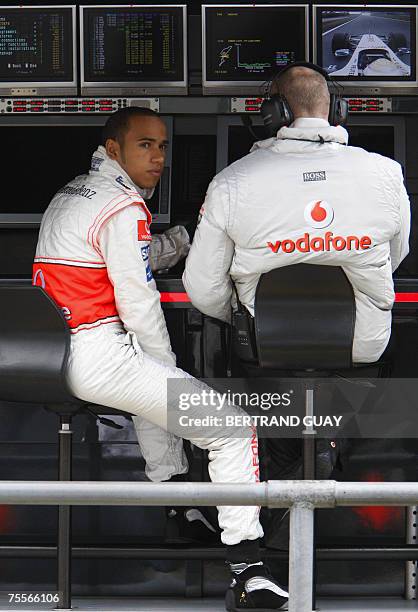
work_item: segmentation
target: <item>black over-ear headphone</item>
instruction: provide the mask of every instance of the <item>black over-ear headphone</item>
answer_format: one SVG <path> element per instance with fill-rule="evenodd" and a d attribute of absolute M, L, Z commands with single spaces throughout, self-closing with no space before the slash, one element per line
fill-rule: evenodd
<path fill-rule="evenodd" d="M 294 119 L 292 111 L 285 97 L 279 94 L 274 94 L 263 101 L 260 110 L 264 124 L 269 136 L 274 136 L 279 129 L 292 123 Z M 347 101 L 336 94 L 330 92 L 330 104 L 328 120 L 331 126 L 343 125 L 347 122 L 348 112 L 348 105 Z M 327 72 L 321 67 L 309 62 L 295 62 L 287 66 L 278 74 L 279 78 L 285 72 L 293 67 L 300 66 L 309 68 L 319 73 L 325 78 L 327 82 L 330 82 L 330 78 Z"/>

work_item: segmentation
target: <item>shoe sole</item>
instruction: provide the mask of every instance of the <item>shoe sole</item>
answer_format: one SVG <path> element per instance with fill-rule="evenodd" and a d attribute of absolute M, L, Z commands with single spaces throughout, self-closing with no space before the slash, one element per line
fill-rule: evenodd
<path fill-rule="evenodd" d="M 225 603 L 226 608 L 227 612 L 242 612 L 246 610 L 253 612 L 271 612 L 284 611 L 288 610 L 288 602 L 283 603 L 281 607 L 277 608 L 242 608 L 236 606 L 234 594 L 232 590 L 228 590 L 226 594 Z"/>

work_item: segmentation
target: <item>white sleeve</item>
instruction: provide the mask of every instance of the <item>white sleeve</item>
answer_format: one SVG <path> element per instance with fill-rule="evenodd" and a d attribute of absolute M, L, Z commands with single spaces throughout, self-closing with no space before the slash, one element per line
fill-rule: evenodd
<path fill-rule="evenodd" d="M 101 231 L 99 238 L 100 249 L 106 265 L 109 278 L 114 288 L 116 306 L 120 317 L 126 330 L 134 332 L 142 349 L 148 354 L 170 365 L 175 365 L 176 359 L 171 349 L 170 341 L 160 301 L 160 296 L 153 278 L 149 262 L 149 247 L 151 238 L 146 221 L 145 212 L 137 206 L 132 205 L 125 208 L 109 219 Z"/>
<path fill-rule="evenodd" d="M 162 234 L 153 234 L 150 246 L 150 266 L 153 271 L 172 267 L 188 254 L 190 247 L 190 241 L 188 232 L 184 227 L 179 225 L 169 229 Z"/>
<path fill-rule="evenodd" d="M 402 261 L 407 255 L 409 251 L 409 240 L 411 216 L 410 203 L 404 184 L 401 170 L 399 168 L 399 187 L 398 191 L 399 195 L 399 204 L 400 226 L 399 230 L 390 243 L 390 248 L 392 267 L 392 271 L 396 270 Z"/>
<path fill-rule="evenodd" d="M 217 176 L 210 185 L 201 212 L 202 213 L 186 263 L 183 281 L 186 290 L 194 306 L 205 314 L 226 321 L 230 322 L 232 285 L 229 273 L 234 253 L 234 243 L 227 233 L 227 224 L 226 220 L 229 213 L 230 197 L 227 179 Z"/>

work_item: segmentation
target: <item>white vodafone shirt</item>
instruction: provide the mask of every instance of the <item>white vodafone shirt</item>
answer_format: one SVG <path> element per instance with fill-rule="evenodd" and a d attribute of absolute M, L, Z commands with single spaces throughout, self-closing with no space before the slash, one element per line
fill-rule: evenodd
<path fill-rule="evenodd" d="M 308 118 L 295 120 L 291 127 L 283 127 L 275 137 L 255 143 L 250 153 L 219 173 L 210 184 L 203 207 L 203 212 L 186 265 L 183 282 L 194 305 L 205 314 L 227 321 L 230 317 L 232 289 L 230 277 L 235 282 L 240 301 L 253 313 L 255 291 L 260 275 L 275 268 L 302 262 L 342 266 L 354 289 L 357 313 L 353 351 L 354 362 L 373 362 L 382 354 L 390 338 L 392 308 L 394 300 L 392 273 L 407 254 L 410 225 L 410 204 L 403 182 L 402 170 L 397 162 L 360 148 L 347 146 L 348 134 L 343 127 L 332 127 L 323 119 Z"/>

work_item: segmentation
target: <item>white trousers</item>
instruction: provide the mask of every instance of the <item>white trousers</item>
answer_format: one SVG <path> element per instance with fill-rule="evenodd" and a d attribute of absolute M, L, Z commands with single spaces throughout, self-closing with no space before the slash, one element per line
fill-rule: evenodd
<path fill-rule="evenodd" d="M 71 392 L 80 399 L 131 413 L 135 420 L 139 417 L 139 434 L 143 439 L 140 447 L 146 449 L 156 445 L 151 454 L 154 462 L 158 456 L 169 463 L 178 460 L 178 435 L 188 439 L 194 444 L 209 451 L 209 473 L 212 481 L 223 483 L 254 483 L 258 481 L 258 463 L 254 448 L 254 432 L 248 427 L 235 428 L 233 437 L 227 435 L 224 428 L 213 427 L 209 429 L 189 430 L 170 420 L 167 426 L 168 381 L 174 382 L 177 388 L 188 393 L 196 393 L 209 388 L 180 369 L 163 364 L 143 353 L 133 332 L 126 334 L 113 326 L 103 325 L 95 329 L 82 332 L 72 337 L 71 350 L 67 374 L 67 379 Z M 218 508 L 222 539 L 225 544 L 234 545 L 245 539 L 253 540 L 261 537 L 263 533 L 259 520 L 259 507 L 222 506 Z M 216 414 L 216 407 L 205 407 L 205 414 L 200 407 L 191 407 L 187 413 L 190 418 Z M 159 434 L 155 426 L 165 431 L 169 430 L 174 436 L 165 437 Z M 151 423 L 150 432 L 151 438 L 144 444 L 144 437 L 148 436 L 146 422 Z M 241 414 L 240 408 L 229 406 L 228 413 Z"/>

